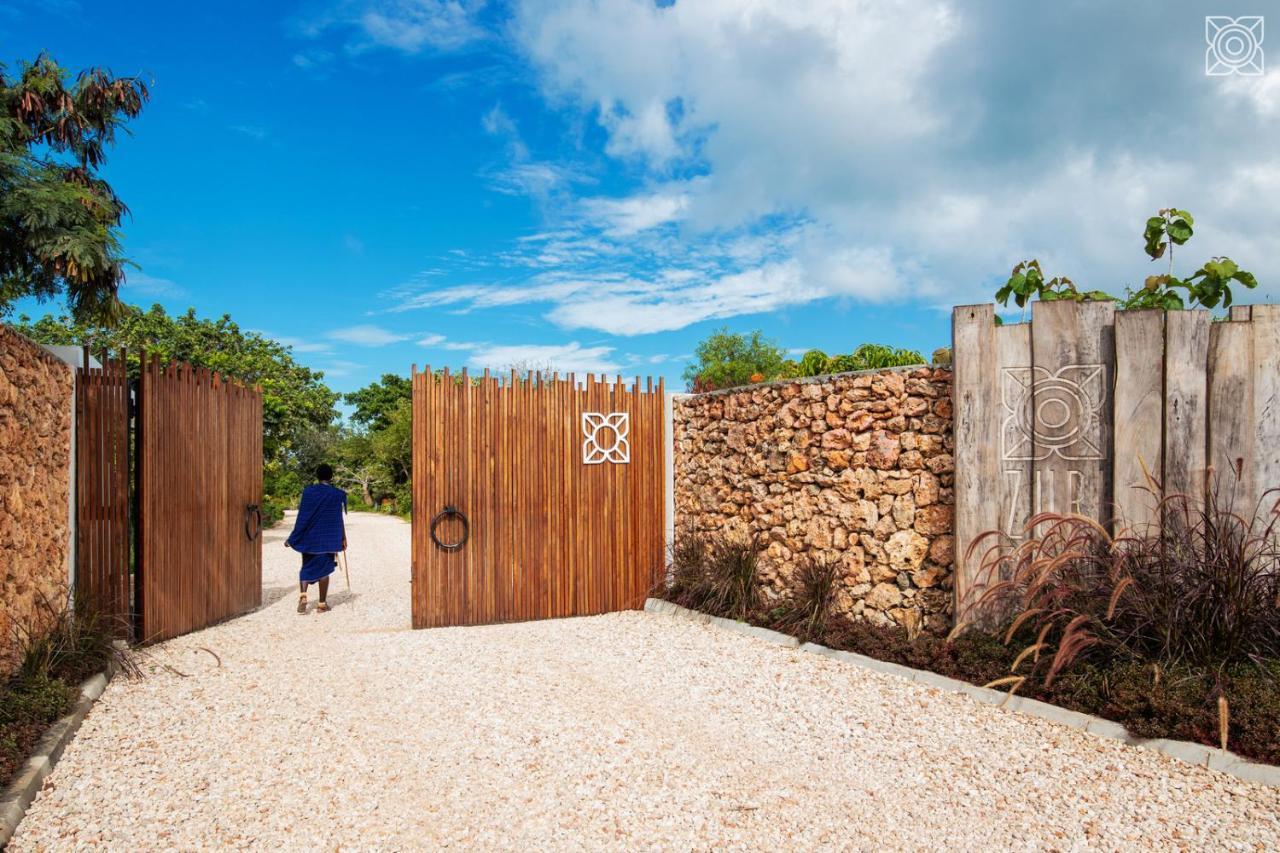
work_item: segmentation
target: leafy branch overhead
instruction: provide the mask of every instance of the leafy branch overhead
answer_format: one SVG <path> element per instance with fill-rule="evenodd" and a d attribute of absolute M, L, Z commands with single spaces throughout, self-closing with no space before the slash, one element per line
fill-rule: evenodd
<path fill-rule="evenodd" d="M 118 229 L 128 209 L 100 174 L 107 150 L 127 121 L 138 116 L 150 95 L 146 84 L 138 77 L 116 77 L 101 69 L 86 70 L 74 77 L 43 53 L 33 63 L 22 63 L 17 78 L 10 78 L 0 64 L 0 314 L 19 298 L 49 299 L 64 293 L 71 312 L 78 319 L 112 320 L 119 316 L 118 290 L 126 265 Z"/>
<path fill-rule="evenodd" d="M 1186 279 L 1175 277 L 1173 265 L 1174 247 L 1185 245 L 1194 234 L 1194 219 L 1188 211 L 1168 207 L 1147 220 L 1143 233 L 1144 249 L 1153 262 L 1167 255 L 1169 264 L 1167 272 L 1147 277 L 1139 290 L 1128 289 L 1122 299 L 1100 290 L 1080 291 L 1070 279 L 1061 276 L 1045 281 L 1039 260 L 1024 261 L 1015 266 L 1009 279 L 995 294 L 996 301 L 1006 306 L 1012 298 L 1017 306 L 1023 308 L 1035 297 L 1045 301 L 1117 301 L 1122 309 L 1152 309 L 1179 310 L 1189 307 L 1215 308 L 1231 306 L 1233 299 L 1231 287 L 1233 283 L 1252 289 L 1258 285 L 1253 274 L 1243 270 L 1230 258 L 1220 256 L 1212 258 Z"/>

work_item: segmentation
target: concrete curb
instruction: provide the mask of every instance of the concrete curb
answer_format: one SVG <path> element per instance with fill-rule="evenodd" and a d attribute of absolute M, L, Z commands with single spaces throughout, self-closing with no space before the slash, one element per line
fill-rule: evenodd
<path fill-rule="evenodd" d="M 782 633 L 741 622 L 694 611 L 664 600 L 650 598 L 646 600 L 644 608 L 646 612 L 676 616 L 705 624 L 714 625 L 722 629 L 757 638 L 789 648 L 796 648 L 801 645 L 797 638 Z"/>
<path fill-rule="evenodd" d="M 83 721 L 114 675 L 116 668 L 113 661 L 105 673 L 100 673 L 83 682 L 79 697 L 70 713 L 54 722 L 37 743 L 23 770 L 0 795 L 0 850 L 7 846 L 29 807 L 40 790 L 44 781 L 76 734 Z"/>
<path fill-rule="evenodd" d="M 713 625 L 854 665 L 864 669 L 899 677 L 948 692 L 962 693 L 977 701 L 1063 725 L 1097 736 L 1156 752 L 1188 763 L 1210 768 L 1242 780 L 1280 788 L 1280 767 L 1251 761 L 1228 751 L 1191 742 L 1163 739 L 1146 739 L 1133 736 L 1119 723 L 1025 697 L 1011 696 L 1005 692 L 849 652 L 836 650 L 812 643 L 800 644 L 797 639 L 777 632 L 696 612 L 666 601 L 649 598 L 644 609 L 650 613 L 670 615 L 696 622 Z"/>

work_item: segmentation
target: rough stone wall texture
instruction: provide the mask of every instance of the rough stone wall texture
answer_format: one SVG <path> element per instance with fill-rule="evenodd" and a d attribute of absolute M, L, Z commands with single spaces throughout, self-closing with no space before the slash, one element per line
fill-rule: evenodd
<path fill-rule="evenodd" d="M 19 636 L 49 628 L 51 610 L 57 611 L 66 593 L 70 535 L 69 500 L 74 381 L 72 369 L 11 330 L 0 324 L 0 675 L 8 675 L 18 662 Z"/>
<path fill-rule="evenodd" d="M 676 528 L 738 536 L 759 536 L 764 548 L 761 570 L 767 600 L 777 601 L 789 595 L 796 570 L 805 558 L 813 555 L 841 566 L 836 608 L 841 614 L 881 625 L 898 624 L 912 631 L 947 632 L 952 625 L 953 507 L 953 443 L 950 369 L 919 367 L 770 384 L 678 398 L 674 410 Z"/>

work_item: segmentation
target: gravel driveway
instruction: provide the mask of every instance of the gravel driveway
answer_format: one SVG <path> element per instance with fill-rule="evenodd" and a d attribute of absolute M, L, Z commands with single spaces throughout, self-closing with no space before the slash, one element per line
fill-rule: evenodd
<path fill-rule="evenodd" d="M 1153 754 L 830 660 L 669 617 L 638 613 L 491 627 L 409 631 L 409 526 L 394 518 L 354 514 L 349 522 L 354 595 L 337 578 L 331 614 L 295 615 L 296 556 L 282 547 L 282 528 L 265 533 L 264 607 L 253 614 L 155 648 L 144 681 L 115 680 L 96 706 L 19 829 L 11 849 L 101 846 L 121 849 L 240 847 L 299 849 L 339 848 L 794 848 L 909 849 L 1226 847 L 1259 850 L 1280 848 L 1280 793 Z"/>

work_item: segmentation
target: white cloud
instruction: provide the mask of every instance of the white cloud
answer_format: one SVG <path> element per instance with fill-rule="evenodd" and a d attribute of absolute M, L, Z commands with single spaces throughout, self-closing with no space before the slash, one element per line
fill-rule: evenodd
<path fill-rule="evenodd" d="M 262 333 L 282 345 L 289 347 L 296 353 L 327 353 L 332 351 L 332 345 L 318 341 L 290 336 L 274 336 Z"/>
<path fill-rule="evenodd" d="M 1269 117 L 1280 114 L 1280 70 L 1273 69 L 1264 74 L 1256 76 L 1245 76 L 1235 75 L 1224 78 L 1223 85 L 1228 94 L 1249 103 L 1261 117 Z"/>
<path fill-rule="evenodd" d="M 244 135 L 259 141 L 266 139 L 270 133 L 264 128 L 253 125 L 239 124 L 241 125 L 233 125 L 229 128 L 237 133 Z"/>
<path fill-rule="evenodd" d="M 334 361 L 326 364 L 320 368 L 324 374 L 328 376 L 339 377 L 349 376 L 358 371 L 364 368 L 363 364 L 347 361 Z"/>
<path fill-rule="evenodd" d="M 413 55 L 428 50 L 447 52 L 459 50 L 488 36 L 475 18 L 485 5 L 485 0 L 337 0 L 320 13 L 298 22 L 301 33 L 306 36 L 315 37 L 331 29 L 343 30 L 349 34 L 347 52 L 360 53 L 376 48 L 390 49 Z"/>
<path fill-rule="evenodd" d="M 582 178 L 569 167 L 546 162 L 517 162 L 492 172 L 490 176 L 491 188 L 506 195 L 527 196 L 537 198 L 544 198 L 560 190 L 566 189 Z"/>
<path fill-rule="evenodd" d="M 584 215 L 588 218 L 598 219 L 606 223 L 606 233 L 615 237 L 626 237 L 658 226 L 677 221 L 682 218 L 688 206 L 688 195 L 676 192 L 656 192 L 651 194 L 619 198 L 592 198 L 583 200 Z"/>
<path fill-rule="evenodd" d="M 576 341 L 561 345 L 485 345 L 477 349 L 469 358 L 469 366 L 480 369 L 508 370 L 514 367 L 520 369 L 555 370 L 564 373 L 618 373 L 623 368 L 612 356 L 613 348 L 606 346 L 593 346 L 585 347 Z"/>
<path fill-rule="evenodd" d="M 1280 169 L 1273 140 L 1280 129 L 1280 70 L 1258 78 L 1205 78 L 1201 45 L 1181 53 L 1182 18 L 1161 16 L 1154 1 L 1110 10 L 1104 31 L 1087 9 L 877 0 L 705 0 L 662 6 L 643 0 L 524 0 L 518 7 L 513 28 L 551 103 L 570 103 L 601 122 L 611 155 L 645 158 L 651 178 L 663 180 L 673 161 L 693 164 L 702 177 L 682 187 L 679 237 L 719 252 L 723 229 L 767 230 L 769 217 L 797 215 L 807 221 L 785 257 L 798 263 L 796 277 L 812 292 L 876 301 L 990 297 L 990 280 L 1030 253 L 1056 257 L 1064 273 L 1089 276 L 1091 285 L 1116 290 L 1139 279 L 1146 260 L 1132 235 L 1156 208 L 1176 204 L 1197 213 L 1200 254 L 1259 249 L 1242 262 L 1260 272 L 1280 272 L 1274 253 L 1256 245 L 1261 221 L 1272 221 L 1264 192 L 1249 193 L 1247 176 Z M 1056 32 L 1054 47 L 1019 41 L 1034 28 Z M 652 192 L 639 191 L 618 208 L 652 209 Z M 1091 60 L 1085 69 L 1068 60 L 1088 43 Z M 723 287 L 715 277 L 694 276 L 690 288 Z M 1155 77 L 1167 82 L 1155 92 L 1142 83 Z M 560 319 L 590 312 L 559 310 Z M 707 304 L 694 293 L 686 302 Z"/>
<path fill-rule="evenodd" d="M 429 347 L 434 347 L 443 344 L 446 340 L 445 336 L 438 334 L 430 334 L 418 341 L 418 346 Z"/>
<path fill-rule="evenodd" d="M 321 49 L 313 49 L 295 53 L 291 59 L 295 66 L 304 71 L 313 72 L 320 71 L 335 59 L 333 52 Z"/>
<path fill-rule="evenodd" d="M 123 292 L 129 296 L 140 296 L 152 298 L 161 297 L 174 297 L 183 295 L 186 291 L 173 281 L 166 278 L 151 276 L 139 271 L 126 272 L 126 278 L 122 288 Z"/>
<path fill-rule="evenodd" d="M 680 328 L 696 322 L 838 299 L 937 306 L 988 299 L 1014 263 L 1031 256 L 1086 287 L 1121 292 L 1151 271 L 1138 237 L 1144 219 L 1162 206 L 1186 207 L 1198 218 L 1194 243 L 1176 253 L 1176 266 L 1187 274 L 1212 254 L 1229 254 L 1265 283 L 1252 301 L 1278 292 L 1280 262 L 1267 242 L 1277 223 L 1273 201 L 1280 182 L 1280 71 L 1260 78 L 1206 78 L 1201 45 L 1184 37 L 1199 26 L 1152 0 L 1115 5 L 960 4 L 954 0 L 687 0 L 662 6 L 650 0 L 517 0 L 510 29 L 547 103 L 576 121 L 596 122 L 632 191 L 573 199 L 582 188 L 556 164 L 535 160 L 508 112 L 496 107 L 483 118 L 489 132 L 508 137 L 512 172 L 493 179 L 499 190 L 550 199 L 540 231 L 487 258 L 463 257 L 442 264 L 461 286 L 441 287 L 424 279 L 392 294 L 398 309 L 445 306 L 460 312 L 534 304 L 561 327 L 635 335 Z M 1026 39 L 1027 32 L 1054 32 L 1054 40 Z"/>
<path fill-rule="evenodd" d="M 364 324 L 343 328 L 335 329 L 326 333 L 327 338 L 341 342 L 370 347 L 378 347 L 408 340 L 413 336 L 406 334 L 396 333 L 375 325 Z"/>

